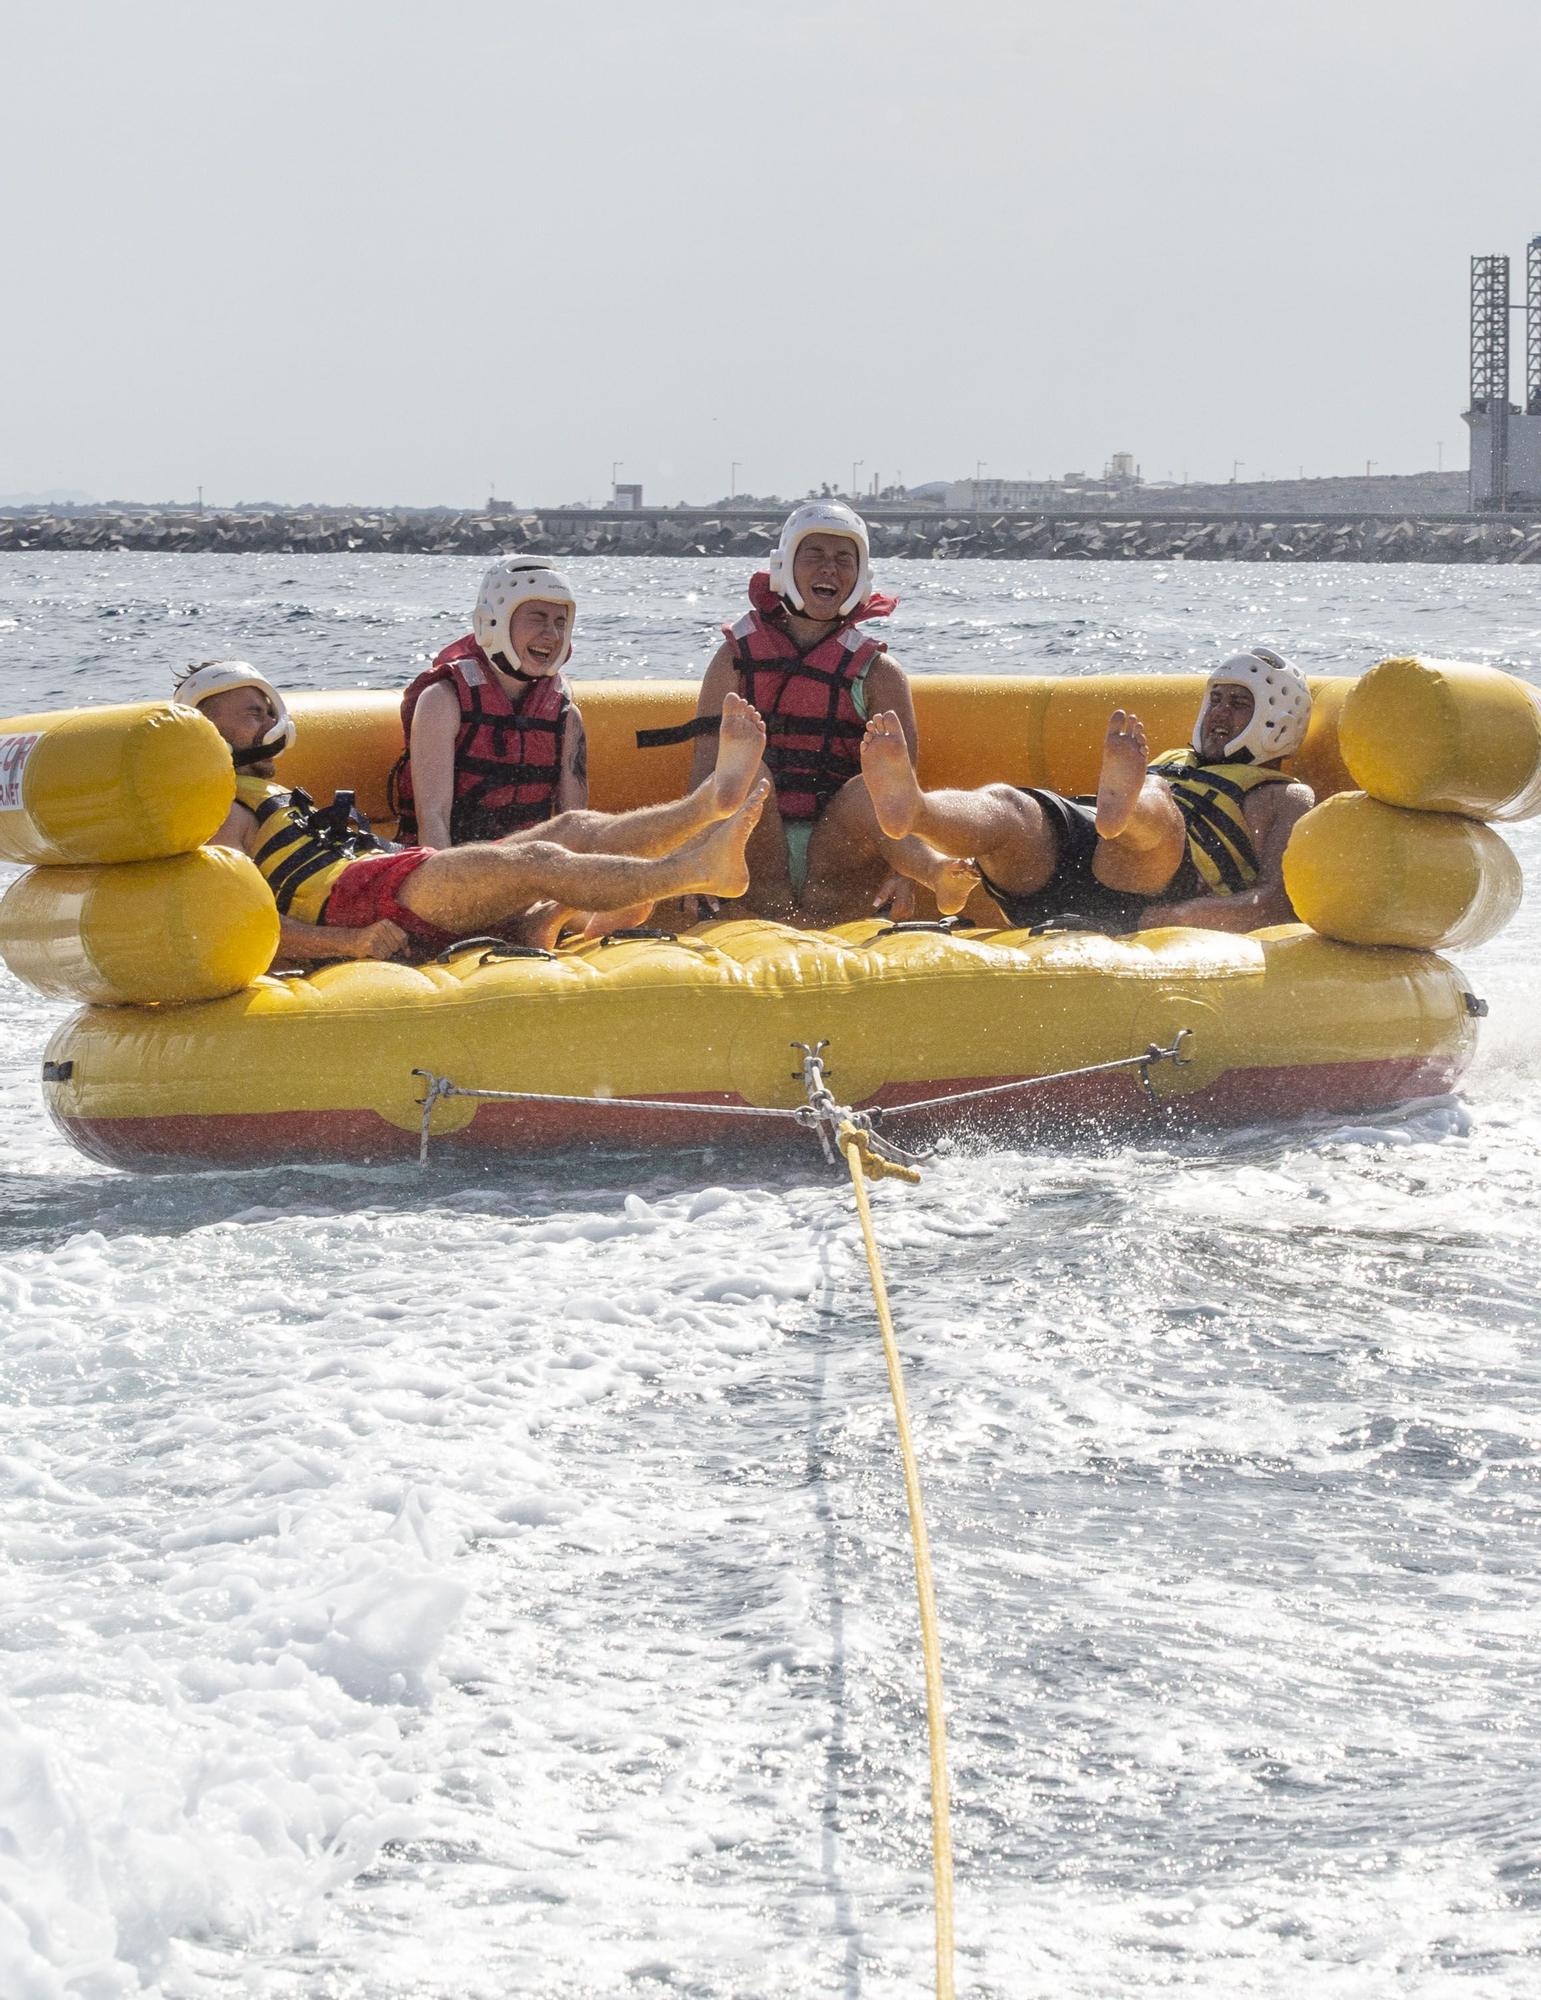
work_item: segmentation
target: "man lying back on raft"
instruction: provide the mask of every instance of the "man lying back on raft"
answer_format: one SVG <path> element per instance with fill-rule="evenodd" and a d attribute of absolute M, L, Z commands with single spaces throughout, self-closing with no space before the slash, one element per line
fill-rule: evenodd
<path fill-rule="evenodd" d="M 891 712 L 873 717 L 862 745 L 862 768 L 879 824 L 892 839 L 913 834 L 948 855 L 973 858 L 981 881 L 1011 926 L 1026 928 L 1068 916 L 1110 933 L 1172 925 L 1248 931 L 1295 918 L 1282 877 L 1283 853 L 1293 826 L 1315 803 L 1312 791 L 1279 767 L 1305 740 L 1312 700 L 1304 676 L 1269 647 L 1258 647 L 1224 661 L 1211 673 L 1189 748 L 1149 759 L 1146 734 L 1137 716 L 1116 709 L 1108 727 L 1095 802 L 1067 798 L 1050 791 L 994 783 L 976 790 L 923 792 L 915 778 L 900 718 Z"/>
<path fill-rule="evenodd" d="M 552 944 L 565 923 L 586 916 L 591 933 L 641 919 L 655 901 L 686 894 L 741 895 L 749 879 L 743 851 L 770 789 L 759 774 L 765 733 L 755 712 L 736 698 L 724 710 L 714 770 L 684 799 L 619 815 L 575 810 L 501 841 L 434 850 L 381 843 L 337 804 L 323 810 L 275 779 L 275 760 L 295 739 L 295 727 L 276 688 L 244 661 L 207 662 L 182 678 L 173 698 L 200 709 L 230 746 L 236 770 L 236 801 L 213 841 L 248 853 L 272 888 L 281 918 L 279 957 L 288 962 L 429 956 L 462 937 L 491 932 L 526 942 Z"/>
<path fill-rule="evenodd" d="M 749 909 L 757 916 L 817 925 L 865 915 L 895 873 L 931 887 L 944 911 L 960 909 L 973 886 L 972 876 L 914 837 L 888 838 L 874 817 L 860 773 L 861 736 L 868 717 L 887 712 L 910 760 L 915 756 L 917 736 L 908 680 L 881 640 L 858 628 L 892 613 L 896 601 L 873 590 L 867 527 L 858 514 L 840 502 L 818 501 L 799 506 L 786 520 L 768 568 L 749 581 L 750 611 L 730 626 L 701 683 L 695 724 L 685 726 L 697 738 L 692 780 L 699 783 L 711 765 L 711 728 L 732 691 L 752 702 L 768 728 L 764 763 L 776 791 L 749 843 Z M 654 732 L 653 741 L 673 740 L 680 731 Z"/>

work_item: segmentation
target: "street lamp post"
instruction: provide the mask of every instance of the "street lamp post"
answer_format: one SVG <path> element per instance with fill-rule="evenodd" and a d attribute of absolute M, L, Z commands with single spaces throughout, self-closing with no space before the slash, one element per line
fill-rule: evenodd
<path fill-rule="evenodd" d="M 857 485 L 858 472 L 865 462 L 858 459 L 852 461 L 852 467 L 850 495 L 853 502 L 858 498 Z"/>
<path fill-rule="evenodd" d="M 1245 462 L 1238 459 L 1233 459 L 1233 465 L 1231 477 L 1231 484 L 1237 483 L 1238 474 L 1240 470 L 1244 468 Z"/>
<path fill-rule="evenodd" d="M 617 478 L 618 472 L 622 467 L 625 461 L 611 461 L 612 508 L 615 503 L 617 495 Z"/>
<path fill-rule="evenodd" d="M 741 462 L 732 460 L 730 471 L 730 505 L 736 498 L 736 476 Z"/>

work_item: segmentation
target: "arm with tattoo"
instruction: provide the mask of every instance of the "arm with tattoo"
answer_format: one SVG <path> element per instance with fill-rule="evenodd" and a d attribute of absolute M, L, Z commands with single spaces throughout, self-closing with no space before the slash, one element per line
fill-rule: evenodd
<path fill-rule="evenodd" d="M 558 786 L 557 809 L 562 811 L 586 808 L 588 803 L 588 750 L 586 734 L 580 711 L 574 704 L 569 708 L 562 745 L 562 768 Z"/>

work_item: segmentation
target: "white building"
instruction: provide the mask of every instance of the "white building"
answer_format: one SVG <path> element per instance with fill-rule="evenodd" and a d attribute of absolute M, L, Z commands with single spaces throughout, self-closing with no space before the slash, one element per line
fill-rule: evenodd
<path fill-rule="evenodd" d="M 1474 512 L 1512 504 L 1531 508 L 1541 502 L 1541 414 L 1527 414 L 1512 404 L 1495 419 L 1494 411 L 1466 411 L 1464 418 L 1471 431 L 1470 482 L 1470 505 Z"/>
<path fill-rule="evenodd" d="M 990 478 L 948 482 L 945 491 L 945 506 L 950 510 L 960 512 L 1007 512 L 1033 509 L 1050 504 L 1058 489 L 1052 482 L 1019 481 Z"/>

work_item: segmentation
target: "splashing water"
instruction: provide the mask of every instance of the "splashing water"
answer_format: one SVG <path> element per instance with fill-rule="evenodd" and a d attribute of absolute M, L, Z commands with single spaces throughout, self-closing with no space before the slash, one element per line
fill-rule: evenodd
<path fill-rule="evenodd" d="M 815 1161 L 770 1170 L 700 1153 L 511 1167 L 112 1175 L 75 1158 L 41 1114 L 35 1065 L 59 1009 L 5 980 L 1 1035 L 0 1649 L 0 1994 L 94 2000 L 133 1996 L 896 1995 L 926 1990 L 930 1949 L 922 1691 L 903 1515 L 883 1375 L 848 1198 Z M 1541 1091 L 1531 989 L 1541 925 L 1529 903 L 1511 932 L 1461 962 L 1492 1008 L 1466 1094 L 1377 1116 L 1095 1151 L 951 1150 L 914 1190 L 875 1191 L 925 1476 L 950 1689 L 961 1992 L 1009 1996 L 1528 1995 L 1541 1942 L 1535 1816 L 1541 1737 L 1529 1700 L 1537 1632 Z M 1541 622 L 1524 572 L 1325 566 L 1299 570 L 956 563 L 901 565 L 895 647 L 913 669 L 1091 673 L 1122 664 L 1185 669 L 1264 638 L 1316 671 L 1356 672 L 1393 649 L 1494 661 L 1541 680 Z M 0 713 L 161 694 L 187 660 L 243 651 L 290 686 L 394 686 L 463 623 L 480 565 L 463 559 L 11 557 L 0 574 Z M 743 585 L 736 563 L 577 562 L 579 675 L 695 673 Z M 1541 836 L 1511 835 L 1533 882 Z"/>

